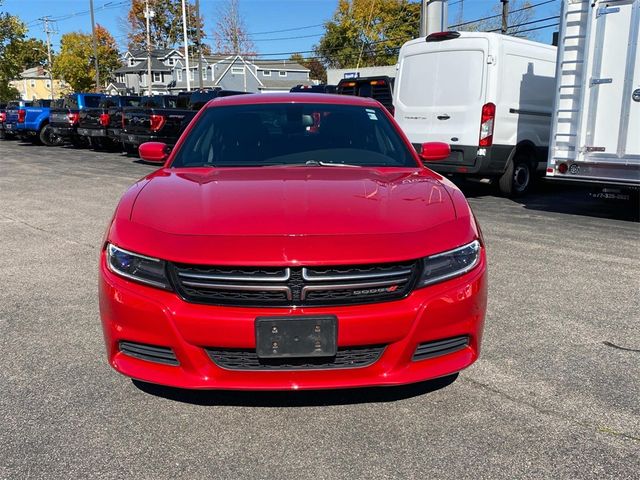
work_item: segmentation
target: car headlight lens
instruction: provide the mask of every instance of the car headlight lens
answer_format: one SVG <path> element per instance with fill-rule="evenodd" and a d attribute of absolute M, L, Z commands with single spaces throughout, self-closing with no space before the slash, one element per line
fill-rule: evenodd
<path fill-rule="evenodd" d="M 478 263 L 480 259 L 480 242 L 476 240 L 466 245 L 443 253 L 426 257 L 423 261 L 423 271 L 417 286 L 422 287 L 443 281 L 463 274 L 474 268 Z"/>
<path fill-rule="evenodd" d="M 122 249 L 111 244 L 108 244 L 106 250 L 108 267 L 112 272 L 129 279 L 160 288 L 169 289 L 169 283 L 165 271 L 165 262 L 162 260 L 138 254 Z"/>

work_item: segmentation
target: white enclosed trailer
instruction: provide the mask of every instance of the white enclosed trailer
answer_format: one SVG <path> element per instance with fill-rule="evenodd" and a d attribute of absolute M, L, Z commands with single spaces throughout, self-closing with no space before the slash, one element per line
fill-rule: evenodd
<path fill-rule="evenodd" d="M 612 185 L 640 187 L 640 54 L 639 41 L 640 19 L 640 0 L 563 0 L 557 76 L 557 85 L 547 175 L 549 179 L 594 183 L 604 187 Z"/>

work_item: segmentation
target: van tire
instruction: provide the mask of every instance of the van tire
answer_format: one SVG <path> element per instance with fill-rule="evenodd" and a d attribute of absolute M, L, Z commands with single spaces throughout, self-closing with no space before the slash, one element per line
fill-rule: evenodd
<path fill-rule="evenodd" d="M 510 198 L 521 196 L 529 192 L 534 181 L 535 169 L 529 155 L 525 152 L 516 152 L 513 158 L 509 160 L 505 172 L 499 178 L 498 185 L 501 194 Z"/>

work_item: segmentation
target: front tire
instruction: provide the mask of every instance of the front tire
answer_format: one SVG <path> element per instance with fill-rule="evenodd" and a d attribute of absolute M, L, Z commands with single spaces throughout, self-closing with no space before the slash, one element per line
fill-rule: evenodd
<path fill-rule="evenodd" d="M 514 157 L 510 160 L 504 173 L 499 178 L 498 186 L 500 191 L 504 196 L 511 197 L 517 197 L 526 194 L 531 188 L 533 182 L 535 170 L 531 161 L 526 153 L 516 153 Z"/>

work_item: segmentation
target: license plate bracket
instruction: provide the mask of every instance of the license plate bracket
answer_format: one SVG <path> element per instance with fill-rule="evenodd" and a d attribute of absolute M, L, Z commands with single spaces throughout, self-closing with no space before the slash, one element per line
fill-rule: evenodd
<path fill-rule="evenodd" d="M 257 317 L 255 321 L 256 347 L 256 353 L 259 358 L 298 358 L 331 357 L 337 355 L 337 317 L 333 315 L 314 315 L 312 316 L 275 316 Z"/>

